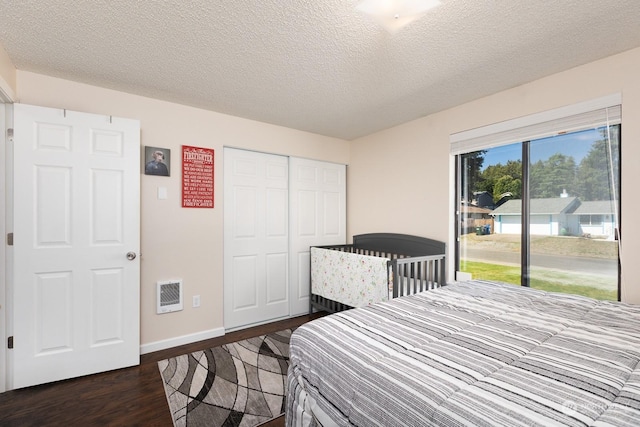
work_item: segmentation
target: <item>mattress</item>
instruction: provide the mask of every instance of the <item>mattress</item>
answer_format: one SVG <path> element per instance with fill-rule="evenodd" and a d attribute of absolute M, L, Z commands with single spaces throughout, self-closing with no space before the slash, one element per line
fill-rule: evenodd
<path fill-rule="evenodd" d="M 298 328 L 291 338 L 286 425 L 433 426 L 636 426 L 640 425 L 640 307 L 484 281 L 470 281 L 452 284 L 418 294 L 331 315 L 308 323 Z"/>

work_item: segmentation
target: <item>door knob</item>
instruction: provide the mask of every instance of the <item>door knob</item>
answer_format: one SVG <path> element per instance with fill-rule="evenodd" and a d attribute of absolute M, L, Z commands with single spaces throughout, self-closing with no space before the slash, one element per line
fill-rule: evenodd
<path fill-rule="evenodd" d="M 127 259 L 130 260 L 134 260 L 136 257 L 136 253 L 134 252 L 128 252 L 126 255 Z"/>

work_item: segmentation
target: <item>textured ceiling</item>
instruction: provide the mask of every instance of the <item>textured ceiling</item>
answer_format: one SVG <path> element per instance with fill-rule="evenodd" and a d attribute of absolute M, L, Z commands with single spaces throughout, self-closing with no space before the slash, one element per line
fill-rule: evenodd
<path fill-rule="evenodd" d="M 640 46 L 640 0 L 442 0 L 442 5 L 392 35 L 354 8 L 358 1 L 334 0 L 139 0 L 0 0 L 0 42 L 18 69 L 30 71 L 349 140 L 604 57 Z"/>

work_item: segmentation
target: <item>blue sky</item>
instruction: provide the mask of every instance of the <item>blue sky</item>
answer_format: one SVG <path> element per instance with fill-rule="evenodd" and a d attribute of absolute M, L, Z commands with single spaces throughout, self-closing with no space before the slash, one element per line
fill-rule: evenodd
<path fill-rule="evenodd" d="M 546 160 L 552 155 L 558 153 L 573 157 L 577 165 L 581 160 L 589 151 L 593 142 L 602 138 L 599 131 L 595 129 L 590 129 L 582 131 L 540 139 L 531 142 L 531 150 L 530 154 L 532 163 L 542 160 Z M 516 143 L 487 150 L 483 165 L 483 169 L 491 165 L 500 164 L 506 164 L 508 160 L 521 160 L 521 147 L 520 143 Z"/>

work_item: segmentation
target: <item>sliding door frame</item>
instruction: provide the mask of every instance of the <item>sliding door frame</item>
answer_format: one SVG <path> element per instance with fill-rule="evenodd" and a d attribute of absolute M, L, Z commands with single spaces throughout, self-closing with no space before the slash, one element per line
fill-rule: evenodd
<path fill-rule="evenodd" d="M 455 243 L 454 255 L 450 265 L 455 273 L 457 281 L 464 277 L 459 270 L 461 259 L 461 224 L 463 213 L 460 207 L 462 192 L 460 176 L 462 172 L 461 155 L 515 143 L 522 143 L 522 175 L 520 260 L 521 264 L 521 286 L 530 287 L 531 283 L 530 228 L 531 223 L 530 194 L 530 151 L 531 141 L 563 133 L 568 133 L 584 129 L 584 125 L 594 123 L 594 127 L 619 125 L 619 136 L 621 140 L 621 112 L 622 100 L 621 94 L 617 93 L 581 103 L 529 115 L 457 133 L 450 136 L 452 161 L 453 207 L 453 219 L 452 236 Z M 621 155 L 621 141 L 619 141 L 618 150 L 618 193 L 614 201 L 617 210 L 614 214 L 616 218 L 615 238 L 618 243 L 617 299 L 621 300 L 621 261 L 620 244 L 622 223 L 621 214 L 621 170 L 622 166 Z"/>
<path fill-rule="evenodd" d="M 522 178 L 521 217 L 521 286 L 530 287 L 530 187 L 529 183 L 530 175 L 530 141 L 524 141 L 522 144 Z"/>
<path fill-rule="evenodd" d="M 531 141 L 521 141 L 521 164 L 522 172 L 520 232 L 520 254 L 521 286 L 531 287 L 531 216 L 530 173 L 531 166 L 530 157 Z M 461 186 L 462 160 L 462 154 L 456 154 L 453 163 L 455 176 L 454 201 L 455 223 L 454 232 L 455 245 L 454 254 L 454 271 L 460 275 L 461 250 L 460 245 L 463 213 L 459 206 L 463 194 Z M 619 245 L 621 233 L 621 196 L 614 196 L 615 207 L 617 212 L 612 215 L 617 216 L 617 225 L 614 230 L 615 238 Z M 618 250 L 617 263 L 617 300 L 621 301 L 621 254 Z M 617 176 L 611 176 L 612 182 L 618 182 L 619 188 L 617 193 L 621 194 L 621 175 L 621 160 L 617 164 L 618 172 Z M 617 158 L 620 159 L 622 141 L 619 140 L 617 146 Z M 621 124 L 617 124 L 620 130 L 617 134 L 621 135 Z M 614 153 L 609 153 L 610 158 L 615 158 Z M 615 172 L 610 164 L 610 173 Z"/>

